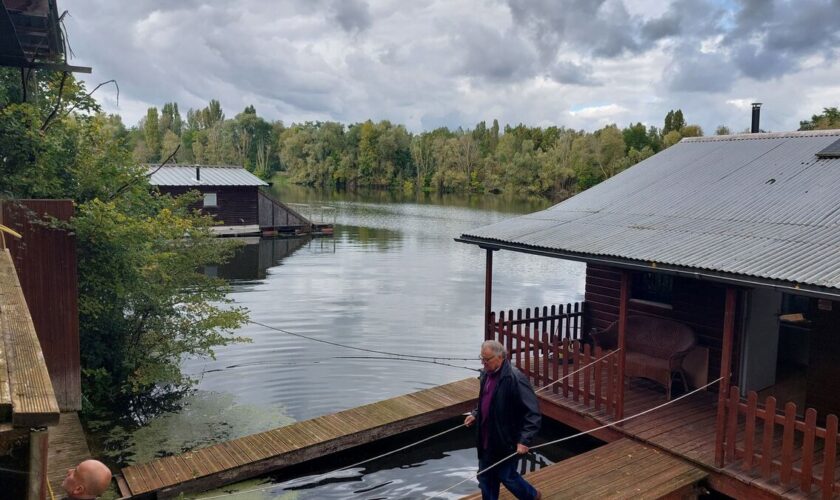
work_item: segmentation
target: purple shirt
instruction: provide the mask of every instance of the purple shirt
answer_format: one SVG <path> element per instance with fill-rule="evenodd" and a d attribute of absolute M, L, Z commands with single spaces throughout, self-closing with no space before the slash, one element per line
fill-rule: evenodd
<path fill-rule="evenodd" d="M 501 371 L 501 367 L 493 372 L 489 372 L 486 377 L 484 385 L 483 397 L 481 401 L 480 414 L 481 414 L 480 431 L 481 442 L 484 449 L 488 449 L 489 439 L 489 419 L 490 407 L 495 390 L 498 384 L 499 376 Z"/>

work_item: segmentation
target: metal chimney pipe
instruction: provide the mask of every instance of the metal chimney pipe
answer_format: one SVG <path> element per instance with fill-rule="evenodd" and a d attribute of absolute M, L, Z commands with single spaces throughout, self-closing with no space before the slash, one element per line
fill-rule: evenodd
<path fill-rule="evenodd" d="M 758 133 L 760 130 L 760 108 L 762 103 L 756 102 L 752 104 L 752 114 L 751 133 Z"/>
<path fill-rule="evenodd" d="M 200 166 L 197 165 L 196 168 L 196 180 L 198 181 L 202 180 L 200 178 Z M 755 121 L 755 118 L 754 119 Z"/>

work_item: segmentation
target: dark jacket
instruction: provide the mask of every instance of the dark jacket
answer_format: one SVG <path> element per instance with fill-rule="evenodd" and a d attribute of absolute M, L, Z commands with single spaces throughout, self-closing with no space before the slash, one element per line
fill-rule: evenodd
<path fill-rule="evenodd" d="M 487 453 L 486 459 L 499 460 L 514 452 L 518 443 L 528 446 L 539 430 L 541 422 L 541 416 L 536 395 L 528 379 L 506 360 L 501 367 L 498 382 L 490 404 L 488 425 L 488 449 L 484 451 L 481 441 L 481 402 L 484 396 L 484 387 L 487 374 L 482 370 L 480 377 L 480 388 L 478 405 L 473 413 L 477 420 L 475 425 L 479 458 L 483 458 L 482 453 Z"/>

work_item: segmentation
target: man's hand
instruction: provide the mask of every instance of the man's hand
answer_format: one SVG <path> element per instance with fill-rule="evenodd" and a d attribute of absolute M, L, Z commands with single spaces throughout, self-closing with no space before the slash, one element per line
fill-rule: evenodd
<path fill-rule="evenodd" d="M 464 421 L 464 425 L 465 427 L 469 427 L 475 422 L 476 418 L 476 417 L 471 414 L 467 415 Z"/>
<path fill-rule="evenodd" d="M 528 453 L 529 449 L 530 448 L 526 446 L 520 443 L 521 444 L 517 444 L 516 453 L 520 455 L 523 455 Z"/>

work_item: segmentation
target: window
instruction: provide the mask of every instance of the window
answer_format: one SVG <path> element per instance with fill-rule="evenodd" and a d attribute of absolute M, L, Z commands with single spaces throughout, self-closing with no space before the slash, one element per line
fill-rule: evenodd
<path fill-rule="evenodd" d="M 204 193 L 203 206 L 204 208 L 211 207 L 217 207 L 217 193 Z"/>
<path fill-rule="evenodd" d="M 634 299 L 666 305 L 671 305 L 673 297 L 673 276 L 649 272 L 633 273 L 632 280 L 631 297 Z"/>

